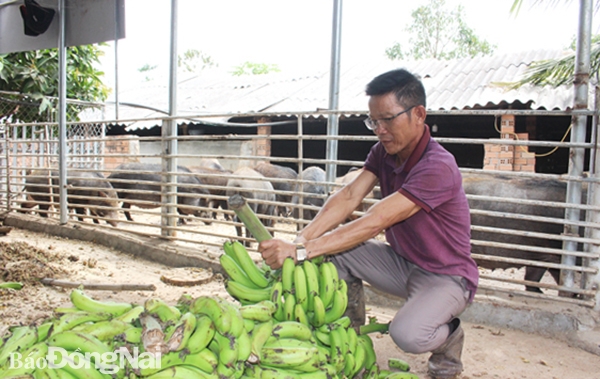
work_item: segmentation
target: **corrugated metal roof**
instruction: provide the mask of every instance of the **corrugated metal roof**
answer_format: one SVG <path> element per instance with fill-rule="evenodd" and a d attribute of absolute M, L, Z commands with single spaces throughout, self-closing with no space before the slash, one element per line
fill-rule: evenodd
<path fill-rule="evenodd" d="M 532 62 L 563 57 L 569 52 L 559 50 L 534 50 L 520 53 L 444 61 L 434 60 L 407 61 L 371 60 L 367 62 L 341 63 L 339 109 L 351 111 L 367 111 L 367 98 L 364 93 L 365 86 L 374 77 L 389 70 L 402 67 L 421 76 L 427 93 L 427 108 L 431 110 L 472 109 L 484 107 L 493 109 L 501 105 L 518 102 L 529 105 L 531 109 L 566 110 L 571 109 L 574 91 L 571 85 L 555 88 L 524 86 L 513 91 L 501 84 L 519 80 Z M 257 112 L 265 112 L 287 114 L 291 112 L 314 111 L 329 108 L 329 71 L 323 71 L 301 75 L 290 75 L 279 73 L 263 75 L 234 77 L 229 74 L 205 71 L 199 76 L 181 80 L 178 89 L 178 114 L 223 114 Z M 168 88 L 165 80 L 163 85 L 158 85 L 154 82 L 141 83 L 133 89 L 119 93 L 120 102 L 140 104 L 159 109 L 168 110 Z M 120 119 L 159 116 L 157 112 L 136 110 L 120 107 Z M 141 125 L 131 125 L 135 129 Z"/>

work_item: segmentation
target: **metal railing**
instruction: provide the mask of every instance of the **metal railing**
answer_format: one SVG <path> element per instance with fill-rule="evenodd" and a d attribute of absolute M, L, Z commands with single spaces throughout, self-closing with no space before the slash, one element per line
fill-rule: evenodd
<path fill-rule="evenodd" d="M 332 140 L 352 144 L 376 142 L 376 137 L 369 135 L 346 135 L 333 136 L 306 134 L 307 116 L 326 118 L 331 112 L 300 112 L 294 114 L 297 125 L 296 133 L 277 134 L 279 124 L 273 122 L 271 134 L 212 134 L 171 137 L 136 137 L 141 151 L 133 156 L 129 153 L 106 153 L 106 146 L 115 139 L 103 137 L 106 126 L 117 121 L 77 123 L 78 130 L 85 130 L 87 125 L 103 132 L 82 139 L 75 136 L 69 137 L 69 180 L 77 173 L 96 173 L 108 178 L 120 197 L 140 197 L 129 210 L 133 220 L 126 220 L 116 202 L 108 203 L 99 193 L 106 189 L 99 185 L 69 185 L 69 207 L 74 210 L 80 209 L 80 218 L 101 221 L 97 228 L 112 228 L 102 220 L 119 221 L 119 228 L 135 234 L 165 238 L 180 244 L 206 247 L 214 251 L 219 250 L 226 239 L 254 240 L 236 234 L 235 226 L 240 226 L 231 210 L 211 207 L 227 201 L 228 181 L 238 166 L 251 166 L 265 161 L 298 169 L 313 166 L 361 167 L 366 156 L 349 159 L 325 160 L 325 151 L 317 152 L 308 149 L 310 143 Z M 600 241 L 591 237 L 600 225 L 588 218 L 600 210 L 600 204 L 568 204 L 563 200 L 556 201 L 517 197 L 509 192 L 501 196 L 467 193 L 468 200 L 479 205 L 471 208 L 472 217 L 486 217 L 493 220 L 493 225 L 472 224 L 472 231 L 492 238 L 472 239 L 473 258 L 496 270 L 482 268 L 480 292 L 496 291 L 598 308 L 598 266 Z M 52 167 L 56 162 L 56 140 L 38 131 L 54 128 L 56 124 L 5 124 L 0 157 L 7 163 L 1 173 L 3 207 L 10 211 L 32 211 L 32 197 L 43 198 L 33 201 L 39 214 L 54 218 L 58 215 L 53 189 L 57 187 L 46 174 L 46 184 L 24 191 L 25 182 L 32 179 L 31 170 Z M 324 201 L 330 191 L 339 188 L 340 184 L 324 180 L 315 181 L 292 179 L 243 176 L 239 179 L 272 185 L 251 190 L 256 194 L 308 197 Z M 227 170 L 208 173 L 153 171 L 141 169 L 133 171 L 119 170 L 106 162 L 123 162 L 160 163 L 175 158 L 179 165 L 191 167 L 202 160 L 219 160 Z M 551 141 L 519 141 L 492 139 L 435 137 L 440 143 L 469 145 L 494 144 L 505 146 L 580 147 L 592 151 L 596 146 L 591 143 L 570 143 Z M 592 190 L 598 181 L 593 172 L 589 177 L 570 177 L 564 175 L 482 170 L 462 167 L 462 173 L 493 177 L 503 176 L 517 180 L 542 179 L 558 182 L 581 181 Z M 299 229 L 309 221 L 295 215 L 274 213 L 263 216 L 273 224 L 268 228 L 276 237 L 292 240 Z M 578 280 L 575 286 L 560 285 L 546 272 L 540 280 L 524 279 L 528 271 L 537 268 L 548 270 L 571 270 Z M 576 223 L 560 217 L 524 213 L 525 208 L 533 206 L 562 213 L 568 208 L 580 209 L 587 217 Z M 435 115 L 455 114 L 478 116 L 500 115 L 509 112 L 522 115 L 566 116 L 572 112 L 500 111 L 430 112 Z M 271 146 L 292 141 L 298 154 L 261 156 L 256 144 L 266 142 Z M 250 204 L 287 207 L 291 209 L 319 211 L 319 206 L 308 204 L 292 204 L 258 196 L 248 200 Z M 163 202 L 170 195 L 182 195 L 183 190 L 203 190 L 184 194 L 185 198 L 193 200 L 185 204 L 184 214 L 170 213 L 166 209 L 177 209 L 177 204 Z M 180 183 L 169 192 L 164 178 L 170 175 L 199 179 L 198 184 Z M 295 188 L 301 184 L 315 184 L 328 190 L 321 193 L 298 192 Z M 168 155 L 161 147 L 174 139 L 179 146 L 177 155 Z M 516 211 L 496 211 L 484 204 L 511 204 Z M 581 229 L 580 235 L 568 235 L 556 230 L 563 230 L 566 225 L 575 225 Z M 532 222 L 549 230 L 527 230 L 518 226 Z M 484 248 L 509 253 L 505 255 L 482 254 L 475 251 Z M 562 241 L 572 241 L 578 246 L 576 251 L 562 249 Z M 575 257 L 576 265 L 560 264 L 562 255 Z M 139 176 L 145 173 L 157 173 L 157 181 L 140 180 Z M 272 184 L 289 184 L 291 191 L 275 190 Z M 211 117 L 222 118 L 221 114 L 197 116 L 211 125 Z M 113 173 L 131 174 L 127 179 L 109 179 Z M 81 142 L 102 148 L 77 149 Z M 222 143 L 226 148 L 210 152 L 210 146 Z M 129 184 L 131 189 L 116 188 L 119 182 Z M 368 199 L 364 202 L 366 207 L 378 200 Z M 525 291 L 525 286 L 537 289 L 541 292 Z M 155 195 L 152 200 L 143 199 L 147 194 Z M 264 124 L 250 124 L 247 128 L 255 128 Z M 153 185 L 151 192 L 140 187 Z M 165 219 L 180 221 L 166 224 Z M 343 114 L 357 114 L 361 112 L 339 112 Z M 80 223 L 76 217 L 68 222 Z M 362 211 L 355 211 L 356 217 L 362 215 Z"/>

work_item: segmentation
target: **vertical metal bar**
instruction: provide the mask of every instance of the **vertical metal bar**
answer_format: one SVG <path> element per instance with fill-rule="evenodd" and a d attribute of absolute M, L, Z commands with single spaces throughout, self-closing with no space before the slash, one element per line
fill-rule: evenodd
<path fill-rule="evenodd" d="M 114 65 L 115 73 L 114 78 L 115 82 L 114 86 L 115 94 L 115 119 L 118 120 L 119 118 L 119 79 L 118 74 L 119 70 L 118 57 L 118 42 L 120 34 L 120 0 L 115 0 L 115 28 L 114 51 L 115 60 Z"/>
<path fill-rule="evenodd" d="M 66 89 L 67 61 L 66 57 L 67 53 L 66 44 L 66 0 L 59 0 L 58 6 L 59 24 L 58 52 L 59 64 L 59 101 L 58 114 L 59 118 L 58 122 L 59 128 L 59 170 L 60 224 L 66 224 L 68 220 L 67 195 L 67 152 L 66 129 Z"/>
<path fill-rule="evenodd" d="M 575 60 L 574 85 L 574 104 L 573 109 L 588 109 L 588 90 L 590 66 L 591 34 L 592 10 L 592 0 L 580 0 L 579 25 L 577 40 L 577 48 Z M 570 148 L 569 176 L 582 176 L 584 163 L 585 149 L 581 148 Z M 570 143 L 585 143 L 587 116 L 573 116 L 572 120 L 573 128 L 571 134 Z M 582 187 L 581 182 L 576 181 L 567 183 L 566 204 L 580 204 Z M 575 277 L 573 270 L 562 270 L 560 278 L 563 286 L 570 288 L 574 287 Z M 580 217 L 580 209 L 566 208 L 565 213 L 565 220 L 578 221 Z M 568 235 L 579 235 L 579 227 L 575 225 L 565 225 L 564 233 Z M 568 251 L 577 251 L 577 241 L 565 241 L 562 248 Z M 573 256 L 563 255 L 561 259 L 562 264 L 569 265 L 575 265 L 577 259 Z"/>
<path fill-rule="evenodd" d="M 598 270 L 595 274 L 582 273 L 582 288 L 596 290 L 594 311 L 600 311 L 600 260 L 597 258 L 593 259 L 583 259 L 583 266 L 594 267 Z M 591 143 L 595 144 L 590 153 L 590 162 L 589 166 L 590 176 L 596 179 L 600 178 L 600 174 L 599 170 L 600 164 L 600 157 L 598 153 L 599 134 L 598 121 L 599 118 L 597 114 L 593 116 Z M 593 181 L 588 184 L 587 199 L 587 204 L 590 205 L 600 204 L 600 185 Z M 600 230 L 593 227 L 587 227 L 585 230 L 585 237 L 600 240 Z M 589 210 L 586 213 L 586 221 L 592 223 L 596 223 L 600 221 L 600 212 Z M 600 88 L 597 84 L 594 88 L 594 108 L 596 112 L 600 109 Z M 584 244 L 584 251 L 598 255 L 600 252 L 600 246 L 595 244 Z"/>
<path fill-rule="evenodd" d="M 340 65 L 341 45 L 342 6 L 342 0 L 334 0 L 332 31 L 332 43 L 331 60 L 330 77 L 329 100 L 329 110 L 338 110 L 339 104 Z M 331 161 L 337 160 L 338 154 L 338 140 L 332 139 L 328 139 L 326 153 L 328 162 L 326 166 L 326 178 L 328 182 L 335 182 L 337 164 Z M 328 136 L 337 136 L 339 132 L 339 115 L 337 113 L 328 115 Z"/>
<path fill-rule="evenodd" d="M 161 235 L 166 237 L 175 236 L 176 232 L 172 229 L 165 228 L 165 226 L 170 227 L 175 227 L 177 223 L 177 205 L 177 197 L 176 193 L 177 189 L 177 156 L 178 152 L 177 139 L 177 121 L 171 117 L 166 123 L 167 128 L 164 128 L 165 122 L 162 129 L 167 131 L 162 134 L 170 138 L 163 140 L 164 152 L 162 164 L 163 170 L 169 173 L 163 176 L 162 216 L 161 229 Z M 171 29 L 170 52 L 169 100 L 169 115 L 174 117 L 177 113 L 177 18 L 178 0 L 171 0 Z"/>

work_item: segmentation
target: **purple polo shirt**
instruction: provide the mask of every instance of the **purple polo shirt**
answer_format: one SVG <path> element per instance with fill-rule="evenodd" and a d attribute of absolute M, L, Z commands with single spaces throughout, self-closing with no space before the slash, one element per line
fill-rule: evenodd
<path fill-rule="evenodd" d="M 438 143 L 431 138 L 428 126 L 425 126 L 425 132 L 412 154 L 402 165 L 397 166 L 396 157 L 388 154 L 379 142 L 372 147 L 363 167 L 378 176 L 383 198 L 397 191 L 422 208 L 421 210 L 409 218 L 386 229 L 386 240 L 397 253 L 409 261 L 430 272 L 439 274 L 460 276 L 466 279 L 468 288 L 471 292 L 472 302 L 478 283 L 479 274 L 476 262 L 471 258 L 470 235 L 470 211 L 462 183 L 462 178 L 454 157 Z"/>

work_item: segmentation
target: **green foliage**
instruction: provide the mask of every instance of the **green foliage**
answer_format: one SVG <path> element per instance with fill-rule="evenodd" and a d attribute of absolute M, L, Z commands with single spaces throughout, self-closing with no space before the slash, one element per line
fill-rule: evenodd
<path fill-rule="evenodd" d="M 201 71 L 208 67 L 218 66 L 211 57 L 205 54 L 200 51 L 193 49 L 189 49 L 182 55 L 178 55 L 178 67 L 183 70 L 189 72 L 196 72 Z"/>
<path fill-rule="evenodd" d="M 280 72 L 279 67 L 275 64 L 268 64 L 260 63 L 246 62 L 241 65 L 235 67 L 232 73 L 233 76 L 252 75 L 260 75 L 269 73 L 274 72 Z"/>
<path fill-rule="evenodd" d="M 418 8 L 412 12 L 413 23 L 404 29 L 409 33 L 410 50 L 404 54 L 400 43 L 396 43 L 385 51 L 387 57 L 392 60 L 408 58 L 417 59 L 423 59 L 430 58 L 444 60 L 468 57 L 473 57 L 477 55 L 491 55 L 496 47 L 492 44 L 477 37 L 474 31 L 464 21 L 464 10 L 462 6 L 449 10 L 445 8 L 445 0 L 430 0 L 429 4 Z"/>
<path fill-rule="evenodd" d="M 11 116 L 14 121 L 18 120 L 22 122 L 38 122 L 55 120 L 57 111 L 55 103 L 50 98 L 59 96 L 59 65 L 57 48 L 43 50 L 19 52 L 0 55 L 0 90 L 5 91 L 17 92 L 24 95 L 16 105 L 11 101 L 0 98 L 0 117 L 6 117 Z M 67 98 L 93 102 L 102 102 L 108 97 L 108 88 L 102 83 L 103 72 L 96 69 L 95 65 L 103 54 L 98 45 L 86 45 L 67 48 Z M 82 106 L 69 104 L 68 114 L 70 120 L 78 119 L 77 115 L 82 111 Z M 31 107 L 36 107 L 37 111 L 31 111 Z"/>
<path fill-rule="evenodd" d="M 521 80 L 513 83 L 509 83 L 509 88 L 514 89 L 518 88 L 526 84 L 531 84 L 537 86 L 547 86 L 556 87 L 567 84 L 571 84 L 574 78 L 575 56 L 575 41 L 571 45 L 572 52 L 560 59 L 539 61 L 532 63 Z M 600 71 L 600 35 L 593 35 L 590 53 L 590 77 L 596 76 L 597 82 Z"/>

